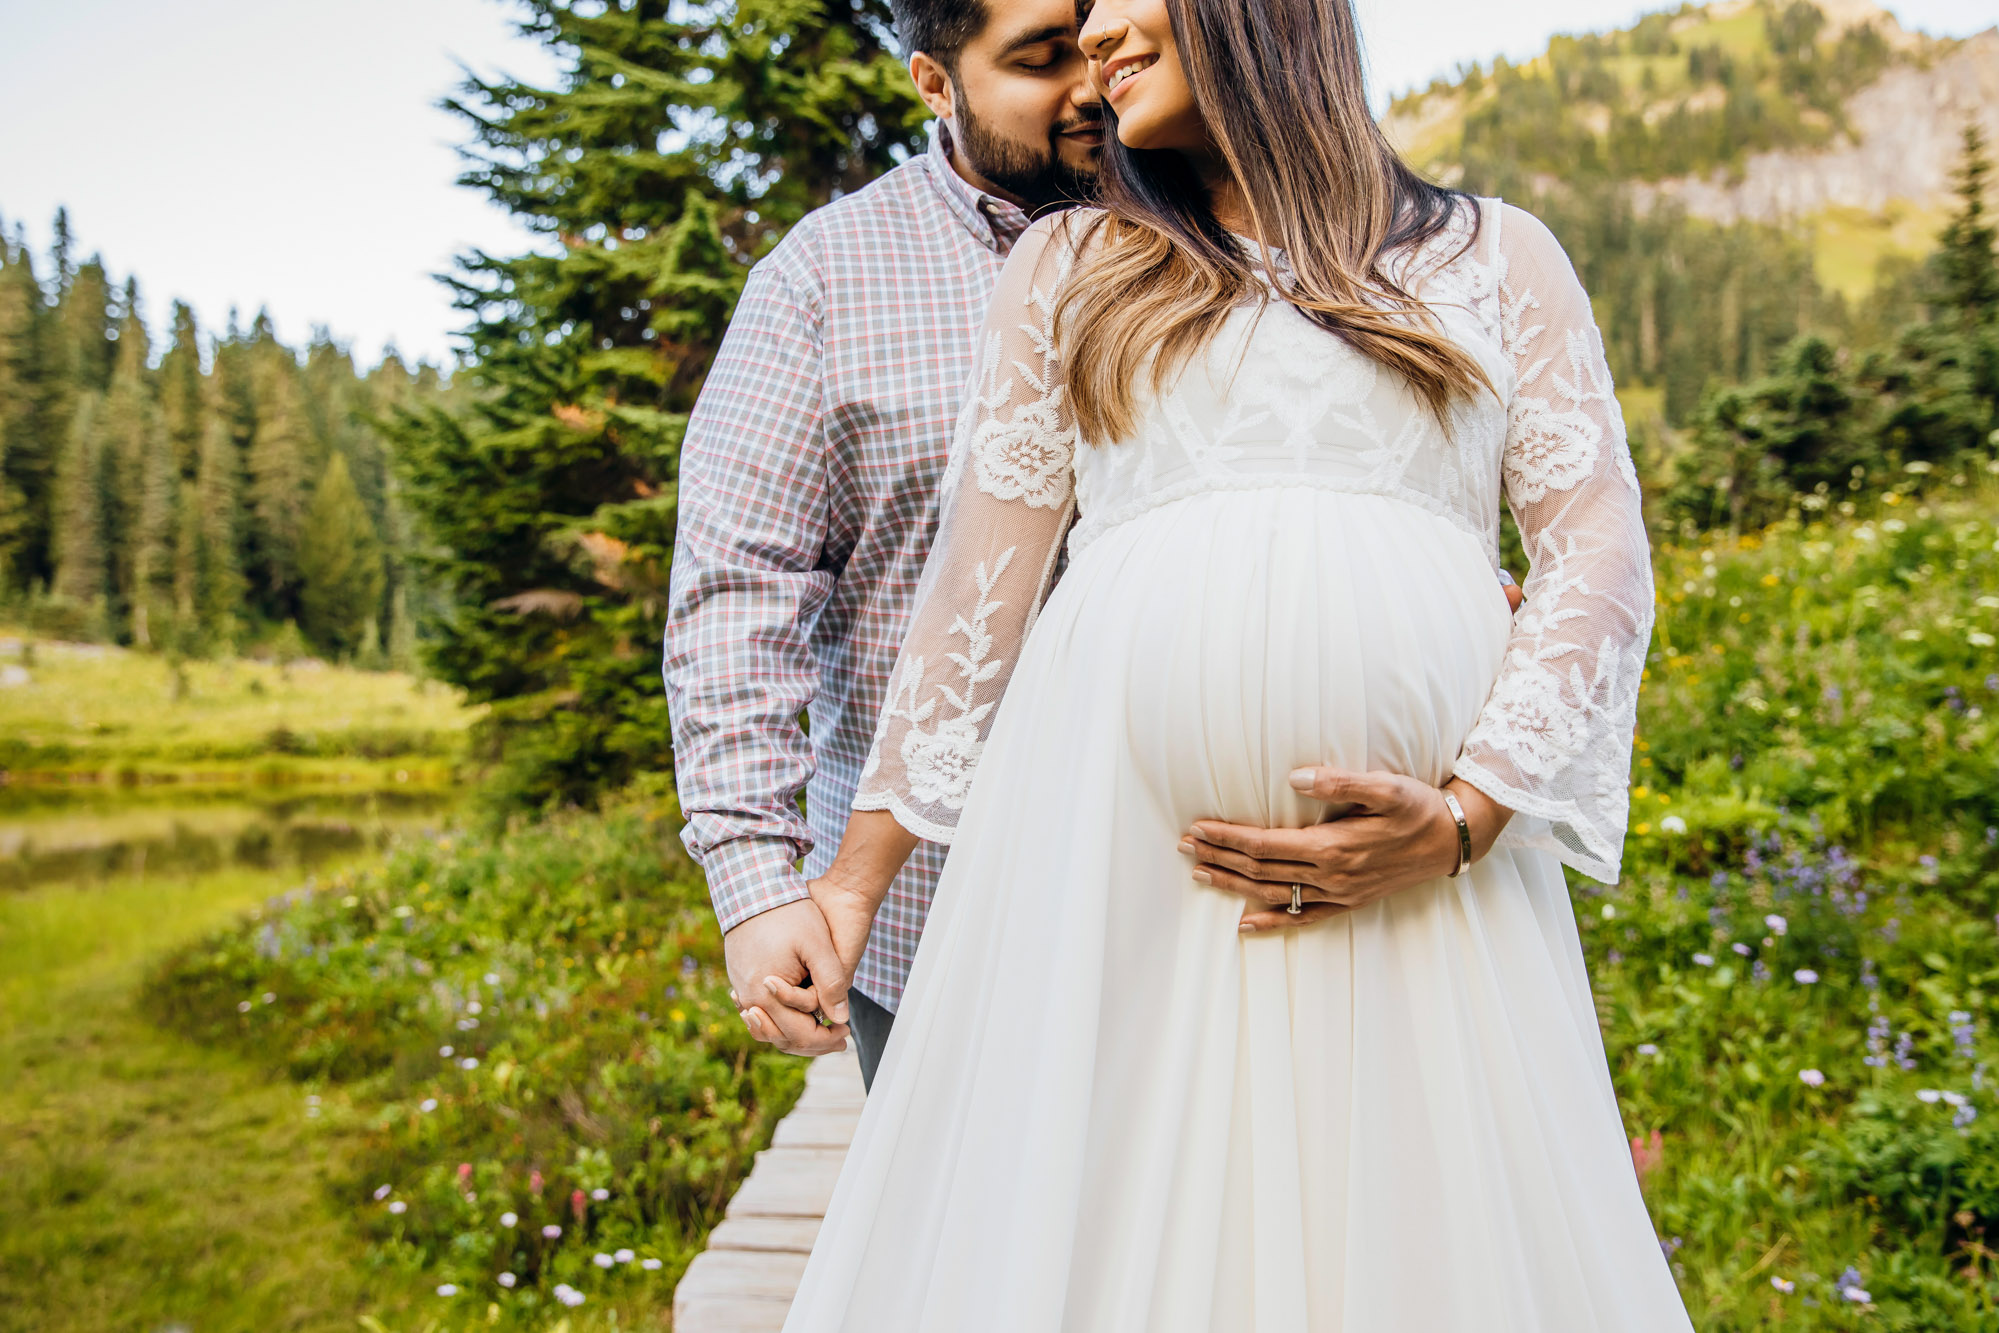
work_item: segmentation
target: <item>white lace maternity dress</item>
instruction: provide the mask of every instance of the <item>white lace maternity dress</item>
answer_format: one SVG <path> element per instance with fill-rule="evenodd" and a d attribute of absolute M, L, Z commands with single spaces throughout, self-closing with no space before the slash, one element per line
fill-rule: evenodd
<path fill-rule="evenodd" d="M 1644 1208 L 1612 1091 L 1561 863 L 1614 880 L 1626 821 L 1629 747 L 1653 598 L 1636 478 L 1587 299 L 1553 236 L 1528 214 L 1486 201 L 1473 245 L 1469 209 L 1446 237 L 1401 260 L 1402 279 L 1485 369 L 1499 395 L 1461 406 L 1448 435 L 1402 383 L 1279 302 L 1236 312 L 1215 344 L 1143 407 L 1136 435 L 1109 447 L 1080 446 L 1062 395 L 1051 310 L 1072 258 L 1062 224 L 1037 223 L 1008 261 L 986 326 L 981 378 L 960 424 L 944 516 L 858 804 L 952 847 L 885 1059 L 786 1327 L 789 1333 L 1578 1333 L 1690 1328 Z M 1242 899 L 1194 884 L 1178 838 L 1199 817 L 1298 827 L 1329 814 L 1285 785 L 1292 768 L 1319 763 L 1470 782 L 1519 813 L 1499 847 L 1474 867 L 1305 930 L 1241 937 Z M 1523 610 L 1512 617 L 1494 573 L 1502 486 L 1533 560 Z M 1063 538 L 1071 560 L 1047 593 Z"/>

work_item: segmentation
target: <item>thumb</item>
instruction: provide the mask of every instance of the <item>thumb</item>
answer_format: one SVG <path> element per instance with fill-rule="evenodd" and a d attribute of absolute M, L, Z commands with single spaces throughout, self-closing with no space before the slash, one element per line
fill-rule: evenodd
<path fill-rule="evenodd" d="M 1331 766 L 1315 766 L 1296 769 L 1288 777 L 1289 785 L 1296 791 L 1321 801 L 1353 803 L 1363 800 L 1357 790 L 1361 775 Z"/>
<path fill-rule="evenodd" d="M 806 964 L 822 1011 L 835 1024 L 845 1024 L 850 1020 L 847 996 L 851 980 L 833 944 L 829 933 L 822 931 L 800 950 L 801 960 Z"/>
<path fill-rule="evenodd" d="M 1363 809 L 1378 810 L 1395 797 L 1393 775 L 1358 773 L 1330 766 L 1317 766 L 1294 770 L 1287 779 L 1294 790 L 1323 802 L 1348 804 Z"/>

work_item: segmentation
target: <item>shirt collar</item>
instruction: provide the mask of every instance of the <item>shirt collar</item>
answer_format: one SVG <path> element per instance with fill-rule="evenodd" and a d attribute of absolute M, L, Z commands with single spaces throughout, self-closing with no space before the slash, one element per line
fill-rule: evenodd
<path fill-rule="evenodd" d="M 950 211 L 980 242 L 1001 255 L 1007 254 L 1031 221 L 1026 212 L 1015 204 L 976 188 L 959 174 L 952 162 L 950 130 L 942 120 L 932 122 L 927 159 L 931 178 Z"/>

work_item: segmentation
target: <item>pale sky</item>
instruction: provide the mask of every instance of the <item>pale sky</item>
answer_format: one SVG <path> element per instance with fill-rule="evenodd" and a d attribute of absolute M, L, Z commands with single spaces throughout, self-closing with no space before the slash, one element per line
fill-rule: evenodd
<path fill-rule="evenodd" d="M 554 65 L 537 45 L 514 34 L 508 0 L 78 0 L 0 0 L 0 219 L 24 222 L 39 261 L 45 255 L 54 208 L 66 203 L 82 256 L 101 250 L 117 282 L 136 273 L 151 327 L 163 330 L 171 299 L 187 299 L 206 328 L 219 330 L 233 304 L 245 320 L 267 305 L 282 338 L 298 343 L 322 323 L 369 365 L 392 343 L 408 356 L 448 363 L 458 317 L 434 275 L 469 245 L 507 254 L 529 245 L 529 236 L 479 194 L 453 185 L 464 130 L 432 105 L 458 83 L 458 64 L 545 80 Z M 1555 32 L 1616 28 L 1663 4 L 1625 0 L 1357 0 L 1378 96 L 1418 86 L 1466 61 L 1533 56 Z M 1993 0 L 1902 0 L 1889 6 L 1908 27 L 1961 36 L 1993 24 Z"/>

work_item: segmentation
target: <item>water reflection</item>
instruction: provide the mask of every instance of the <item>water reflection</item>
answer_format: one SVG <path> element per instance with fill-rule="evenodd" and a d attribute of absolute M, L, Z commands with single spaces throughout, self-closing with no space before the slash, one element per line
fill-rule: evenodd
<path fill-rule="evenodd" d="M 108 793 L 0 806 L 0 892 L 55 883 L 91 884 L 129 875 L 198 873 L 231 867 L 306 869 L 387 846 L 398 834 L 442 827 L 456 801 L 450 793 L 397 791 L 362 795 L 331 793 L 263 799 L 244 794 L 225 796 L 131 797 Z"/>

